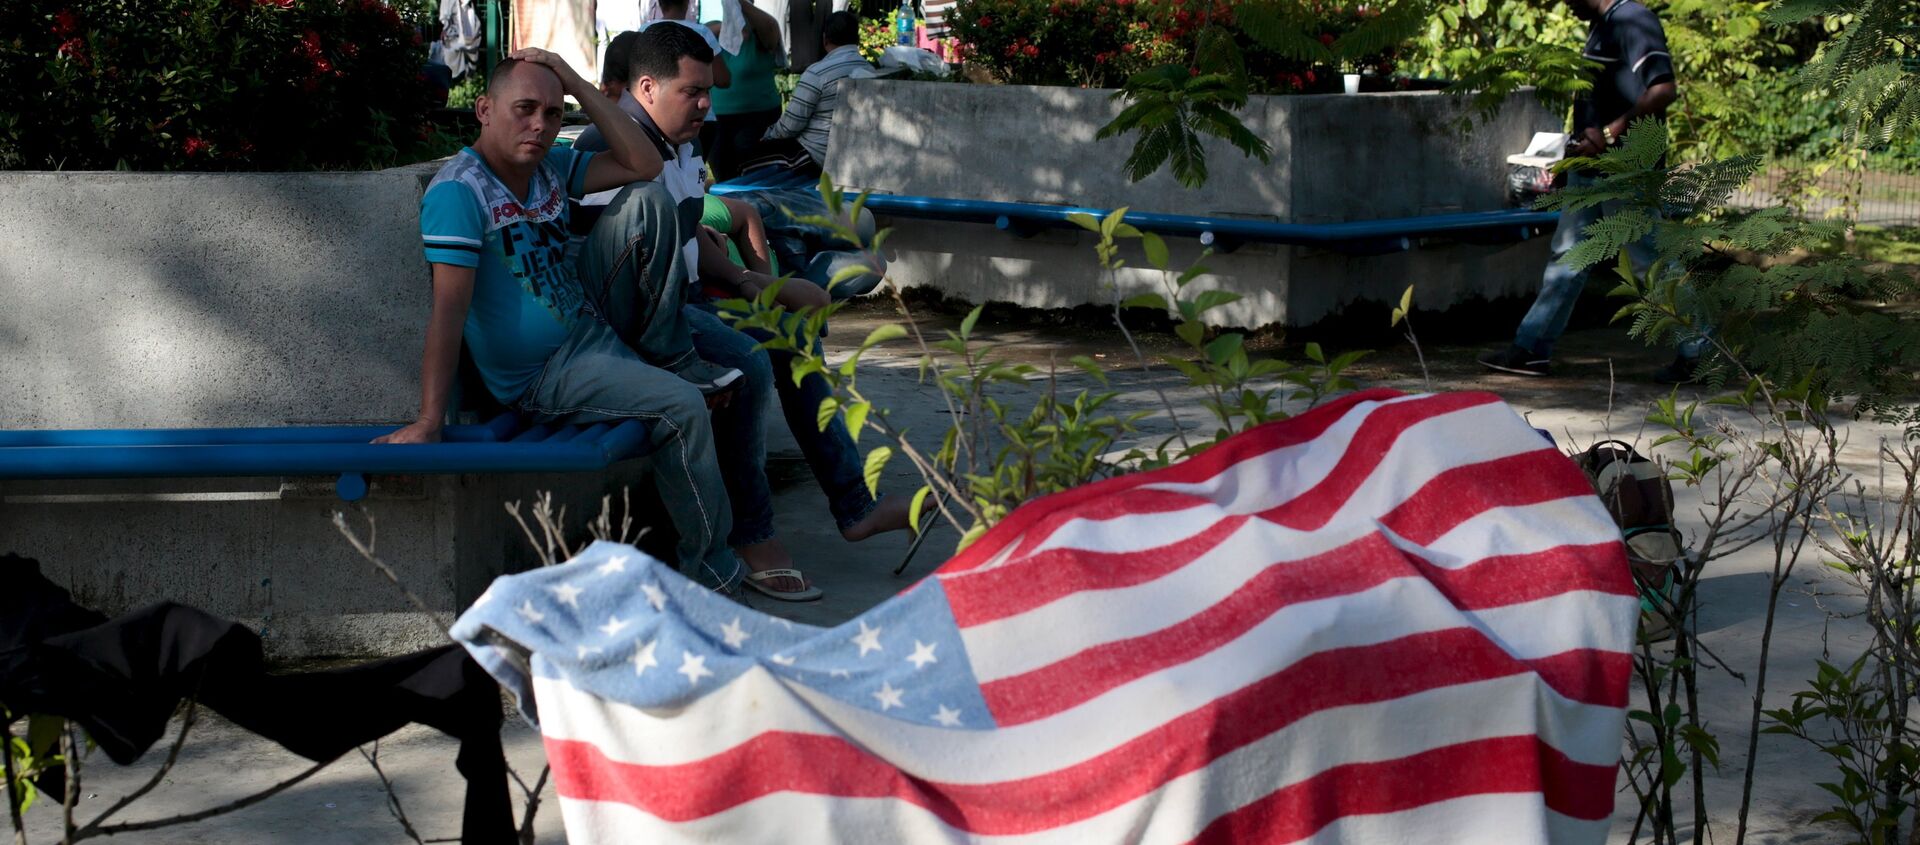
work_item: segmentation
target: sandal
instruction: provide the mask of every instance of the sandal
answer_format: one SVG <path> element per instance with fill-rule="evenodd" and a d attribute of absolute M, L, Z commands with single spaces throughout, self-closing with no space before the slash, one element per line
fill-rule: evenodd
<path fill-rule="evenodd" d="M 806 602 L 820 599 L 824 594 L 818 587 L 808 584 L 803 590 L 795 591 L 778 590 L 766 582 L 785 577 L 789 577 L 807 583 L 803 574 L 798 569 L 782 568 L 748 573 L 743 581 L 743 585 L 771 598 L 792 602 Z"/>

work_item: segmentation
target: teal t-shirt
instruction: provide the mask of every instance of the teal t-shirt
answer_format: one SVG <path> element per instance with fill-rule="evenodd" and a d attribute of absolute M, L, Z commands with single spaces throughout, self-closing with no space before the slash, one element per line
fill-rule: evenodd
<path fill-rule="evenodd" d="M 711 89 L 712 109 L 719 116 L 781 110 L 783 104 L 775 80 L 775 58 L 774 53 L 758 43 L 754 30 L 750 26 L 745 28 L 740 51 L 737 55 L 720 51 L 719 56 L 725 63 L 731 76 L 730 87 Z"/>
<path fill-rule="evenodd" d="M 474 290 L 463 336 L 490 392 L 504 404 L 520 399 L 552 353 L 559 348 L 583 313 L 584 297 L 572 262 L 567 260 L 569 201 L 584 194 L 587 165 L 593 154 L 557 146 L 550 149 L 532 177 L 526 198 L 513 196 L 472 148 L 466 148 L 436 174 L 422 199 L 419 225 L 428 262 L 476 268 Z"/>

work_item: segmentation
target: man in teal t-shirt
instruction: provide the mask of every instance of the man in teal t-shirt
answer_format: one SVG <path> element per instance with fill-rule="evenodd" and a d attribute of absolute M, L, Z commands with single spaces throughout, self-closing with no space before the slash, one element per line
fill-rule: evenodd
<path fill-rule="evenodd" d="M 433 278 L 433 300 L 422 367 L 422 408 L 417 420 L 375 442 L 417 443 L 438 441 L 463 337 L 489 391 L 498 400 L 544 421 L 579 423 L 637 418 L 649 422 L 655 483 L 679 536 L 679 565 L 716 586 L 731 587 L 740 575 L 738 562 L 725 543 L 731 526 L 728 499 L 715 459 L 708 405 L 718 404 L 741 373 L 699 360 L 681 309 L 683 289 L 666 283 L 681 254 L 672 240 L 675 204 L 656 181 L 664 163 L 659 148 L 562 60 L 540 49 L 518 50 L 495 70 L 487 93 L 475 104 L 481 135 L 436 174 L 421 202 L 421 237 Z M 606 132 L 609 151 L 598 155 L 555 147 L 565 94 L 574 97 Z M 623 186 L 574 261 L 567 261 L 569 198 Z"/>

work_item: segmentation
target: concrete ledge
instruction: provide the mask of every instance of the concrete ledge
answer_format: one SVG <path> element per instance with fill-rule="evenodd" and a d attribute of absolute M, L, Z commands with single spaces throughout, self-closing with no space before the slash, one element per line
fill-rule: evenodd
<path fill-rule="evenodd" d="M 114 428 L 389 423 L 410 419 L 417 411 L 419 354 L 431 296 L 418 231 L 418 200 L 439 162 L 377 172 L 234 174 L 0 173 L 0 238 L 10 245 L 0 256 L 0 361 L 0 428 Z M 284 657 L 381 655 L 412 650 L 442 641 L 437 622 L 415 611 L 334 529 L 332 479 L 213 478 L 0 483 L 0 547 L 41 559 L 44 571 L 88 605 L 113 614 L 168 598 L 257 625 L 274 655 Z M 628 462 L 607 473 L 379 478 L 365 506 L 378 520 L 378 551 L 435 612 L 450 618 L 499 574 L 538 563 L 502 504 L 551 490 L 574 524 L 599 511 L 599 497 L 644 479 L 645 462 Z"/>
<path fill-rule="evenodd" d="M 439 162 L 374 172 L 214 174 L 0 172 L 0 239 L 11 245 L 0 259 L 0 349 L 9 365 L 0 375 L 0 427 L 99 427 L 238 426 L 389 421 L 410 418 L 417 408 L 417 355 L 431 295 L 417 227 L 419 197 Z"/>
<path fill-rule="evenodd" d="M 1201 189 L 1183 189 L 1165 170 L 1135 185 L 1121 173 L 1131 139 L 1095 140 L 1096 131 L 1123 108 L 1106 90 L 849 79 L 836 120 L 827 169 L 848 189 L 1000 201 L 1054 203 L 1306 223 L 1380 219 L 1496 209 L 1504 206 L 1505 154 L 1523 149 L 1534 131 L 1554 128 L 1560 123 L 1527 93 L 1514 95 L 1496 117 L 1465 132 L 1459 128 L 1468 106 L 1453 97 L 1432 93 L 1255 97 L 1242 119 L 1272 147 L 1272 164 L 1263 165 L 1220 141 L 1207 141 L 1210 180 Z M 1309 248 L 1253 245 L 1206 260 L 1213 272 L 1197 284 L 1242 294 L 1242 301 L 1208 314 L 1209 321 L 1226 326 L 1307 325 L 1358 301 L 1395 301 L 1406 284 L 1415 283 L 1418 307 L 1433 310 L 1531 292 L 1547 255 L 1544 238 L 1529 242 L 1480 246 L 1454 243 L 1381 256 L 1351 256 Z M 1110 282 L 1094 261 L 1092 236 L 1070 231 L 1049 232 L 1022 241 L 987 226 L 893 219 L 894 278 L 968 301 L 1004 301 L 1029 307 L 1056 308 L 1111 301 Z M 1136 251 L 1116 278 L 1121 296 L 1162 289 L 1161 278 Z M 1174 264 L 1180 269 L 1199 255 L 1197 242 L 1174 246 Z"/>

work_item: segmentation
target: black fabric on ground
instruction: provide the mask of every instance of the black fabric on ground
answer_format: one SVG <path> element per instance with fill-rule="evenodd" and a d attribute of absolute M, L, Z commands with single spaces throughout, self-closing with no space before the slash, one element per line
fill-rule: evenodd
<path fill-rule="evenodd" d="M 463 822 L 463 842 L 509 843 L 515 840 L 500 733 L 501 711 L 497 684 L 458 647 L 452 645 L 355 666 L 317 672 L 268 674 L 259 636 L 245 626 L 167 601 L 83 627 L 78 624 L 101 617 L 74 605 L 66 593 L 16 557 L 0 562 L 0 613 L 0 704 L 15 714 L 37 713 L 64 716 L 82 726 L 112 761 L 129 765 L 165 734 L 169 718 L 183 698 L 190 697 L 238 725 L 312 761 L 330 760 L 415 721 L 461 740 L 456 766 L 468 782 Z M 15 598 L 22 595 L 38 597 L 35 604 Z"/>

